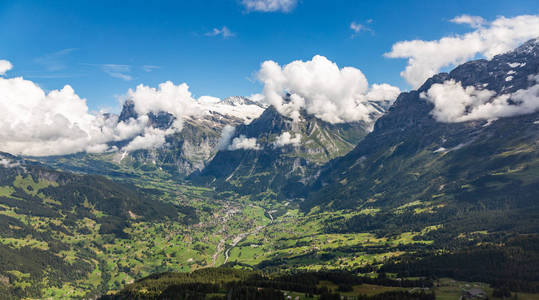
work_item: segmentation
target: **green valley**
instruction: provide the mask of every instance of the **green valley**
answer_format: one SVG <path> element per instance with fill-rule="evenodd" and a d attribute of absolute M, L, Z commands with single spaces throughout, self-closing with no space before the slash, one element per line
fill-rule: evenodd
<path fill-rule="evenodd" d="M 0 299 L 183 300 L 488 300 L 539 300 L 539 17 L 536 4 L 526 3 L 525 14 L 493 17 L 495 12 L 517 14 L 521 0 L 466 3 L 490 11 L 484 17 L 465 14 L 448 17 L 465 2 L 410 1 L 391 5 L 374 1 L 342 1 L 335 3 L 311 0 L 163 1 L 149 4 L 141 1 L 62 1 L 14 1 L 0 2 L 0 22 L 17 26 L 0 26 L 0 53 L 17 57 L 17 68 L 0 58 Z M 357 54 L 341 55 L 339 51 L 360 49 L 370 77 L 354 66 L 340 66 L 317 51 L 347 62 L 358 60 Z M 396 70 L 375 61 L 376 57 L 408 59 L 398 82 L 387 72 Z M 256 91 L 228 78 L 255 63 L 259 70 L 244 76 Z M 251 95 L 221 98 L 199 93 L 211 86 L 220 96 L 233 91 Z M 438 40 L 421 40 L 431 29 L 452 33 Z M 32 32 L 46 32 L 53 27 L 59 32 L 27 39 Z M 373 4 L 388 18 L 370 18 Z M 95 24 L 80 17 L 81 12 L 96 13 Z M 433 27 L 434 12 L 449 24 Z M 389 49 L 389 30 L 401 39 Z M 191 86 L 181 80 L 189 74 L 199 78 Z M 69 47 L 49 54 L 40 52 L 57 47 L 56 43 Z M 87 99 L 75 93 L 75 87 L 93 96 Z M 419 33 L 405 33 L 403 29 L 421 26 Z M 108 97 L 119 100 L 117 107 L 104 102 Z M 214 66 L 227 65 L 227 72 L 215 72 Z M 62 35 L 72 26 L 85 29 Z M 166 26 L 167 39 L 157 33 Z M 407 13 L 406 6 L 415 6 L 414 14 Z M 468 26 L 468 32 L 448 26 Z M 195 6 L 203 13 L 191 14 Z M 333 27 L 351 31 L 337 33 Z M 90 55 L 98 47 L 103 53 Z M 310 10 L 318 5 L 319 15 Z M 60 79 L 68 81 L 59 89 Z M 272 60 L 272 51 L 281 53 Z M 200 54 L 204 59 L 191 63 Z"/>

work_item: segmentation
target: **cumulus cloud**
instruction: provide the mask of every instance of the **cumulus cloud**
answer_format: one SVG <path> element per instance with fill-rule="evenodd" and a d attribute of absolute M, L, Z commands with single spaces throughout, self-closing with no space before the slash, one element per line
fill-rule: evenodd
<path fill-rule="evenodd" d="M 233 106 L 224 104 L 219 98 L 208 96 L 202 96 L 198 98 L 194 98 L 189 90 L 189 87 L 185 82 L 177 85 L 170 81 L 159 84 L 157 88 L 144 85 L 138 85 L 135 90 L 129 89 L 124 98 L 132 100 L 135 105 L 135 110 L 138 115 L 145 115 L 151 113 L 167 112 L 171 114 L 180 122 L 185 117 L 203 116 L 212 112 L 217 112 L 223 114 L 231 115 L 248 120 L 258 117 L 264 111 L 261 106 L 250 104 Z M 176 128 L 181 129 L 180 123 Z"/>
<path fill-rule="evenodd" d="M 69 154 L 84 151 L 92 152 L 99 151 L 106 151 L 108 142 L 127 139 L 139 133 L 146 127 L 148 117 L 118 123 L 117 117 L 99 113 L 95 114 L 90 113 L 86 104 L 86 100 L 81 98 L 76 94 L 71 86 L 67 85 L 59 90 L 53 90 L 47 93 L 34 83 L 21 77 L 11 78 L 0 78 L 0 109 L 3 113 L 0 119 L 0 150 L 14 154 L 37 156 Z"/>
<path fill-rule="evenodd" d="M 137 136 L 132 140 L 121 150 L 131 152 L 136 150 L 157 148 L 165 144 L 165 139 L 166 135 L 172 134 L 176 130 L 172 129 L 163 130 L 151 127 L 146 127 L 143 134 Z"/>
<path fill-rule="evenodd" d="M 274 61 L 264 61 L 258 73 L 258 78 L 264 85 L 263 93 L 265 102 L 272 105 L 282 114 L 290 117 L 295 120 L 299 120 L 301 110 L 305 109 L 308 113 L 331 123 L 338 123 L 356 121 L 369 121 L 374 110 L 368 101 L 385 100 L 395 100 L 398 88 L 392 87 L 386 84 L 374 85 L 370 89 L 366 78 L 359 69 L 351 67 L 340 68 L 325 57 L 316 54 L 310 61 L 294 61 L 282 67 Z M 382 96 L 377 100 L 375 96 Z"/>
<path fill-rule="evenodd" d="M 417 88 L 427 79 L 439 72 L 441 68 L 458 65 L 479 55 L 490 59 L 494 56 L 511 50 L 520 44 L 539 35 L 539 16 L 533 15 L 523 15 L 511 18 L 499 17 L 492 22 L 488 22 L 479 17 L 465 15 L 453 18 L 452 22 L 470 25 L 474 30 L 465 34 L 444 37 L 438 40 L 430 41 L 419 40 L 403 41 L 394 44 L 391 51 L 384 55 L 391 58 L 408 58 L 408 65 L 400 74 L 412 87 Z"/>
<path fill-rule="evenodd" d="M 284 132 L 280 135 L 279 135 L 273 143 L 274 147 L 282 147 L 288 145 L 292 145 L 296 146 L 300 144 L 301 140 L 301 135 L 299 134 L 294 134 L 296 135 L 292 138 L 290 133 L 288 132 Z"/>
<path fill-rule="evenodd" d="M 372 84 L 372 85 L 369 91 L 366 96 L 367 100 L 375 101 L 380 100 L 393 100 L 397 98 L 400 93 L 400 89 L 394 86 L 389 85 L 389 84 L 384 83 L 382 84 Z"/>
<path fill-rule="evenodd" d="M 12 65 L 10 61 L 4 60 L 0 60 L 0 75 L 4 75 L 7 71 L 11 70 L 13 66 Z"/>
<path fill-rule="evenodd" d="M 289 12 L 294 9 L 297 3 L 297 0 L 242 0 L 241 2 L 248 12 L 254 11 L 265 12 Z"/>
<path fill-rule="evenodd" d="M 222 130 L 220 138 L 218 142 L 218 150 L 225 150 L 230 144 L 231 140 L 234 135 L 235 131 L 235 127 L 230 125 L 226 125 Z"/>
<path fill-rule="evenodd" d="M 217 28 L 213 28 L 213 30 L 204 34 L 207 36 L 222 36 L 223 38 L 227 38 L 235 36 L 236 35 L 232 32 L 225 26 L 224 25 L 221 29 Z"/>
<path fill-rule="evenodd" d="M 20 77 L 10 78 L 0 77 L 0 110 L 2 114 L 0 121 L 0 150 L 18 155 L 35 156 L 66 155 L 79 152 L 98 153 L 119 150 L 111 144 L 120 141 L 131 141 L 121 150 L 125 152 L 158 147 L 165 144 L 166 136 L 181 131 L 184 117 L 200 117 L 214 112 L 231 115 L 248 120 L 255 118 L 263 112 L 263 107 L 252 103 L 231 106 L 224 103 L 219 98 L 204 96 L 197 99 L 192 97 L 188 85 L 184 83 L 176 85 L 171 82 L 162 83 L 156 88 L 140 85 L 134 90 L 129 89 L 124 98 L 132 100 L 138 116 L 127 120 L 120 121 L 117 115 L 100 112 L 90 112 L 85 100 L 77 95 L 71 86 L 67 85 L 60 89 L 46 92 L 33 82 Z M 176 118 L 173 124 L 167 129 L 152 128 L 148 113 L 168 112 Z M 5 71 L 12 67 L 8 61 L 0 61 Z M 111 67 L 121 71 L 122 67 Z"/>
<path fill-rule="evenodd" d="M 129 89 L 125 97 L 134 101 L 136 111 L 138 115 L 145 115 L 149 113 L 158 113 L 162 111 L 170 113 L 176 117 L 180 118 L 185 115 L 194 115 L 200 112 L 200 107 L 197 106 L 196 99 L 193 98 L 188 85 L 184 83 L 176 85 L 170 81 L 165 82 L 160 84 L 155 88 L 141 84 L 137 86 L 135 90 Z"/>
<path fill-rule="evenodd" d="M 257 139 L 255 138 L 248 138 L 244 135 L 240 135 L 240 136 L 233 139 L 232 142 L 228 148 L 228 150 L 232 150 L 231 151 L 243 149 L 244 150 L 260 150 L 261 148 L 259 144 L 257 143 Z"/>
<path fill-rule="evenodd" d="M 533 113 L 539 110 L 539 75 L 529 78 L 535 83 L 530 88 L 518 90 L 514 93 L 497 95 L 494 91 L 477 89 L 474 86 L 462 87 L 461 83 L 453 80 L 446 81 L 442 84 L 434 84 L 427 92 L 423 92 L 421 96 L 434 104 L 434 108 L 431 113 L 439 122 L 461 122 L 475 120 L 489 120 L 504 117 Z"/>
<path fill-rule="evenodd" d="M 153 113 L 166 112 L 172 115 L 175 119 L 171 127 L 165 130 L 151 128 L 144 128 L 144 133 L 134 138 L 123 150 L 128 152 L 141 149 L 149 149 L 159 147 L 165 143 L 165 137 L 174 133 L 182 131 L 184 118 L 195 118 L 202 117 L 211 113 L 216 112 L 225 115 L 231 115 L 242 119 L 247 122 L 257 117 L 263 112 L 264 108 L 255 104 L 231 105 L 226 104 L 219 98 L 208 96 L 202 96 L 198 98 L 194 98 L 189 90 L 189 87 L 185 82 L 177 85 L 170 81 L 162 83 L 156 88 L 144 85 L 138 85 L 135 90 L 129 89 L 124 98 L 133 101 L 135 111 L 140 117 L 135 120 L 131 119 L 132 122 L 148 124 L 148 114 Z M 227 148 L 234 133 L 234 127 L 225 125 L 218 146 L 220 150 Z M 236 146 L 232 143 L 232 147 L 239 147 L 238 149 L 249 146 L 249 142 L 238 140 Z"/>
<path fill-rule="evenodd" d="M 242 119 L 247 122 L 257 117 L 263 112 L 264 108 L 255 104 L 230 105 L 226 104 L 219 98 L 208 96 L 202 96 L 198 98 L 194 98 L 191 93 L 187 84 L 183 83 L 176 85 L 170 81 L 158 84 L 157 88 L 144 85 L 138 85 L 135 90 L 129 89 L 124 98 L 133 101 L 135 111 L 137 115 L 146 117 L 150 113 L 166 112 L 172 115 L 176 119 L 171 127 L 166 130 L 160 130 L 152 128 L 146 128 L 143 134 L 138 136 L 128 145 L 121 150 L 128 151 L 128 152 L 141 149 L 148 149 L 158 147 L 164 144 L 166 136 L 182 130 L 184 118 L 198 118 L 216 112 L 225 115 L 231 115 Z M 231 139 L 234 133 L 234 127 L 225 125 L 218 146 L 220 150 L 226 149 L 231 143 Z M 248 147 L 249 145 L 248 141 L 237 140 L 235 146 L 232 141 L 232 147 Z"/>

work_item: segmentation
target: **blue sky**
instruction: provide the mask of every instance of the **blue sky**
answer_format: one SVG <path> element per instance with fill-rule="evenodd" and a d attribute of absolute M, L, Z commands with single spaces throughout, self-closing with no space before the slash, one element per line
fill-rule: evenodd
<path fill-rule="evenodd" d="M 86 98 L 91 109 L 117 106 L 116 97 L 141 83 L 152 86 L 171 79 L 176 84 L 186 82 L 195 96 L 209 95 L 219 97 L 259 93 L 262 87 L 253 77 L 264 60 L 273 60 L 282 65 L 298 59 L 308 60 L 317 54 L 325 56 L 340 66 L 351 66 L 361 69 L 371 83 L 385 82 L 407 90 L 409 86 L 399 74 L 406 66 L 406 60 L 383 57 L 397 41 L 417 39 L 430 40 L 471 31 L 469 27 L 449 22 L 455 16 L 466 14 L 480 16 L 487 20 L 492 20 L 501 15 L 508 17 L 539 12 L 537 1 L 342 1 L 301 0 L 291 11 L 260 12 L 247 10 L 240 0 L 156 1 L 20 1 L 1 0 L 0 5 L 0 59 L 9 60 L 14 66 L 8 76 L 22 76 L 37 83 L 46 90 L 57 89 L 70 84 L 80 96 Z M 369 28 L 356 33 L 350 27 L 352 21 Z M 230 30 L 231 36 L 209 34 L 224 27 Z"/>

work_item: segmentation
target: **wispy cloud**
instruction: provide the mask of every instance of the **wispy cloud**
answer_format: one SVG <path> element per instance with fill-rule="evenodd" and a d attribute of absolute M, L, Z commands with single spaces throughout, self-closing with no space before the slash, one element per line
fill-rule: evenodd
<path fill-rule="evenodd" d="M 48 71 L 57 71 L 62 70 L 66 68 L 64 61 L 65 56 L 69 55 L 72 51 L 78 50 L 75 48 L 67 48 L 62 50 L 44 55 L 33 60 L 38 64 L 42 66 Z"/>
<path fill-rule="evenodd" d="M 204 34 L 207 36 L 222 36 L 223 38 L 227 38 L 235 36 L 236 35 L 232 32 L 225 26 L 224 25 L 221 29 L 217 28 L 213 28 L 213 30 Z"/>
<path fill-rule="evenodd" d="M 297 4 L 297 0 L 242 0 L 241 3 L 246 9 L 247 12 L 257 11 L 260 12 L 290 12 L 295 8 Z"/>
<path fill-rule="evenodd" d="M 374 31 L 369 27 L 363 24 L 353 21 L 350 25 L 350 29 L 354 32 L 352 36 L 353 38 L 362 32 L 369 32 L 374 35 Z M 368 24 L 374 23 L 372 19 L 369 19 L 365 22 Z"/>
<path fill-rule="evenodd" d="M 111 77 L 121 79 L 126 81 L 130 81 L 134 79 L 133 74 L 141 70 L 145 72 L 151 72 L 162 67 L 155 65 L 138 65 L 116 64 L 98 64 L 82 63 L 85 65 L 99 68 L 102 71 Z"/>
<path fill-rule="evenodd" d="M 121 80 L 129 81 L 133 79 L 131 75 L 125 73 L 131 72 L 130 71 L 131 67 L 129 65 L 113 64 L 105 64 L 101 65 L 102 70 L 110 76 L 116 78 L 123 79 Z"/>
<path fill-rule="evenodd" d="M 160 69 L 160 66 L 152 65 L 143 65 L 142 68 L 145 72 L 152 72 L 153 70 Z"/>

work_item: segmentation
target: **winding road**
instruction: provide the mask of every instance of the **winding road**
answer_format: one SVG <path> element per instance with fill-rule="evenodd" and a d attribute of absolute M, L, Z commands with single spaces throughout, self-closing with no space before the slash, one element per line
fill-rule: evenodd
<path fill-rule="evenodd" d="M 237 235 L 233 238 L 229 248 L 228 247 L 224 252 L 225 259 L 223 263 L 224 264 L 228 263 L 230 251 L 232 249 L 240 242 L 250 235 L 259 233 L 263 229 L 269 225 L 273 223 L 274 219 L 270 211 L 265 210 L 271 221 L 267 224 L 258 226 L 257 227 L 246 232 L 243 232 Z M 215 252 L 212 257 L 212 268 L 216 265 L 218 257 L 223 250 L 226 242 L 226 237 L 225 239 L 221 239 L 219 243 Z M 223 225 L 223 233 L 226 229 L 226 221 Z M 228 214 L 226 219 L 228 221 Z"/>

